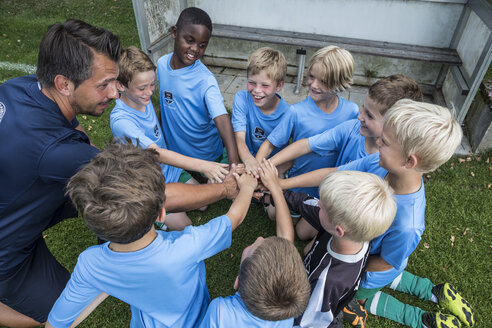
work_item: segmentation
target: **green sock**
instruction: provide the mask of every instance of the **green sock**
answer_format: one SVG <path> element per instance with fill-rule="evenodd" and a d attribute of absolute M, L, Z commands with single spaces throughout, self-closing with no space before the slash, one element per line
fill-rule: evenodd
<path fill-rule="evenodd" d="M 429 279 L 416 276 L 406 271 L 404 271 L 388 286 L 392 289 L 395 290 L 418 297 L 423 300 L 428 301 L 432 299 L 432 289 L 434 285 Z"/>
<path fill-rule="evenodd" d="M 382 292 L 377 292 L 374 296 L 368 298 L 364 306 L 366 310 L 375 315 L 381 316 L 399 323 L 405 325 L 416 328 L 425 328 L 422 322 L 422 315 L 426 312 L 421 309 L 401 302 L 395 298 Z"/>

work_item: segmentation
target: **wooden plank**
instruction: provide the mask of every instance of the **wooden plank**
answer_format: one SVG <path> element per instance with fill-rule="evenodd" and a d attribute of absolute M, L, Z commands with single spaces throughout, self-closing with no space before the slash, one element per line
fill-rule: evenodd
<path fill-rule="evenodd" d="M 348 38 L 335 37 L 331 36 L 294 32 L 265 29 L 235 26 L 229 25 L 215 24 L 213 28 L 213 35 L 217 37 L 246 40 L 250 41 L 267 42 L 304 47 L 320 48 L 329 45 L 335 45 L 346 49 L 354 53 L 358 53 L 396 58 L 435 62 L 452 65 L 461 65 L 462 63 L 458 53 L 453 49 L 418 46 L 394 43 Z"/>

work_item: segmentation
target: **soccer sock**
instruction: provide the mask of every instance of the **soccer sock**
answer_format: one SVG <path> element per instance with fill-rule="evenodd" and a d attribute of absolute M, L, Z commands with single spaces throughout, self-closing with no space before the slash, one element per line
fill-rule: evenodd
<path fill-rule="evenodd" d="M 429 279 L 416 276 L 404 270 L 389 286 L 391 289 L 406 293 L 420 298 L 420 299 L 437 303 L 437 299 L 432 293 L 432 289 L 434 285 Z"/>
<path fill-rule="evenodd" d="M 375 295 L 368 298 L 364 306 L 366 310 L 375 315 L 381 316 L 399 323 L 405 325 L 416 328 L 421 328 L 425 327 L 422 322 L 422 315 L 426 312 L 421 309 L 401 302 L 395 298 L 385 293 L 379 291 Z"/>

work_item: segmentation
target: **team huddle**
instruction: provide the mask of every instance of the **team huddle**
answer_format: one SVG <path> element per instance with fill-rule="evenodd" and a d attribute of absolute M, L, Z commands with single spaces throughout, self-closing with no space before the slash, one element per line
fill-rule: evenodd
<path fill-rule="evenodd" d="M 0 175 L 0 183 L 17 186 L 0 197 L 0 325 L 68 327 L 81 322 L 108 294 L 131 305 L 131 327 L 343 327 L 343 320 L 357 327 L 365 327 L 368 312 L 413 327 L 436 328 L 474 326 L 474 311 L 450 283 L 437 284 L 406 271 L 409 256 L 416 250 L 425 228 L 425 192 L 422 175 L 435 170 L 452 156 L 462 140 L 462 130 L 449 109 L 425 102 L 416 80 L 400 74 L 379 79 L 369 89 L 361 107 L 339 95 L 351 85 L 355 61 L 347 50 L 334 46 L 323 47 L 312 56 L 308 66 L 309 97 L 291 106 L 280 95 L 288 69 L 283 53 L 265 46 L 249 55 L 246 90 L 236 92 L 230 118 L 215 77 L 201 61 L 212 33 L 212 21 L 202 9 L 191 7 L 184 10 L 173 27 L 174 51 L 161 57 L 156 64 L 138 47 L 120 48 L 119 38 L 107 30 L 74 19 L 52 25 L 41 42 L 36 75 L 13 79 L 0 86 L 0 102 L 7 110 L 0 117 L 0 139 L 3 145 L 8 135 L 21 135 L 0 153 L 3 173 L 22 170 L 22 174 Z M 252 201 L 263 205 L 266 213 L 276 223 L 276 236 L 260 237 L 243 251 L 235 284 L 236 294 L 211 300 L 206 285 L 204 260 L 230 247 L 234 230 L 243 222 Z M 48 251 L 41 232 L 66 218 L 77 217 L 77 211 L 101 243 L 82 252 L 71 275 Z M 103 152 L 94 147 L 75 116 L 82 114 L 100 116 L 113 98 L 117 100 L 109 119 L 114 140 Z M 185 211 L 200 209 L 225 197 L 233 201 L 227 213 L 195 227 Z M 431 312 L 403 303 L 381 290 L 387 287 L 439 304 L 439 311 Z M 160 120 L 150 99 L 159 81 Z M 301 255 L 293 243 L 296 238 L 308 241 Z M 22 156 L 13 158 L 13 151 L 23 147 Z"/>

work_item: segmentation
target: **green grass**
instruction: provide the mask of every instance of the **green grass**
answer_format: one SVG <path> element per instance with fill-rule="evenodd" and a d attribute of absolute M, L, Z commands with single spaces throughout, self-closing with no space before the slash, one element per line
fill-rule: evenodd
<path fill-rule="evenodd" d="M 480 157 L 454 158 L 437 171 L 426 176 L 426 229 L 417 250 L 410 257 L 408 270 L 417 275 L 430 278 L 434 283 L 449 282 L 454 284 L 476 309 L 477 327 L 487 327 L 492 320 L 490 291 L 492 287 L 491 276 L 492 229 L 491 225 L 492 211 L 492 151 Z M 42 36 L 50 24 L 72 17 L 81 19 L 98 26 L 104 26 L 120 36 L 125 47 L 131 45 L 139 46 L 138 34 L 130 0 L 121 1 L 117 0 L 61 1 L 1 0 L 0 10 L 3 14 L 0 24 L 0 60 L 15 63 L 35 65 L 38 46 Z M 275 233 L 274 223 L 268 220 L 261 207 L 253 204 L 243 224 L 234 232 L 231 248 L 207 260 L 207 281 L 211 297 L 226 296 L 234 293 L 233 285 L 238 269 L 242 250 L 259 236 L 269 236 Z M 96 238 L 86 227 L 80 218 L 65 221 L 44 233 L 49 247 L 60 262 L 72 271 L 79 253 L 96 242 Z M 129 325 L 130 315 L 129 306 L 113 298 L 108 298 L 80 327 L 124 327 Z M 103 149 L 111 137 L 109 126 L 109 110 L 102 117 L 80 116 L 79 120 L 97 146 Z M 226 212 L 231 202 L 224 200 L 210 206 L 206 212 L 190 212 L 194 225 L 206 223 L 211 219 Z M 435 306 L 398 293 L 391 293 L 399 299 L 435 312 Z M 370 317 L 368 323 L 369 327 L 402 327 L 397 324 L 381 318 Z M 26 73 L 19 70 L 0 69 L 0 82 Z M 152 97 L 157 108 L 158 97 Z M 298 241 L 297 246 L 301 249 L 304 243 Z"/>

